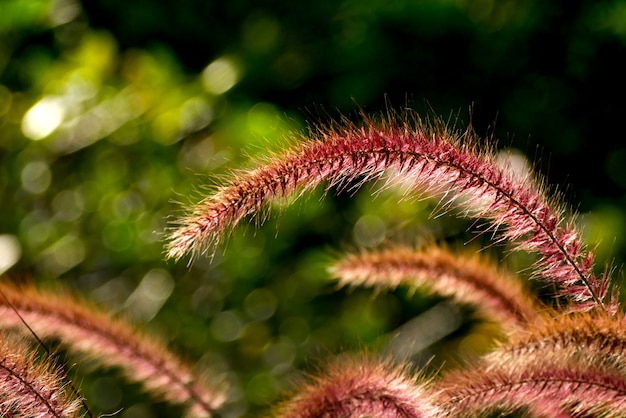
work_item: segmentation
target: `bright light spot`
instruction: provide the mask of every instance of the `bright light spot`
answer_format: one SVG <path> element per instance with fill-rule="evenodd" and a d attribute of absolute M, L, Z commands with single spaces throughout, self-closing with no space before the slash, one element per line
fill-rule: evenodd
<path fill-rule="evenodd" d="M 454 331 L 461 325 L 461 315 L 459 309 L 454 305 L 443 302 L 438 304 L 416 317 L 407 322 L 394 331 L 394 336 L 389 345 L 389 351 L 393 354 L 395 358 L 408 358 L 415 355 Z"/>
<path fill-rule="evenodd" d="M 203 128 L 209 124 L 213 118 L 214 114 L 213 108 L 207 102 L 207 101 L 201 98 L 193 98 L 186 101 L 181 108 L 179 116 L 179 128 L 184 132 L 192 132 Z"/>
<path fill-rule="evenodd" d="M 15 236 L 6 234 L 2 234 L 4 235 L 0 235 L 0 274 L 4 273 L 18 261 L 21 255 L 21 246 L 19 242 Z"/>
<path fill-rule="evenodd" d="M 60 133 L 51 138 L 50 148 L 59 153 L 71 153 L 88 146 L 120 129 L 126 123 L 137 117 L 143 112 L 143 108 L 135 96 L 128 90 L 123 90 L 111 98 L 105 100 L 65 122 Z M 86 101 L 93 92 L 90 84 L 77 81 L 68 87 L 67 100 L 74 102 Z"/>
<path fill-rule="evenodd" d="M 133 285 L 129 279 L 125 277 L 117 277 L 106 282 L 91 292 L 91 296 L 105 306 L 107 306 L 114 311 L 120 311 L 123 307 L 123 303 L 133 291 Z"/>
<path fill-rule="evenodd" d="M 232 60 L 224 57 L 222 57 L 214 61 L 205 68 L 202 73 L 202 80 L 205 88 L 211 93 L 218 95 L 223 94 L 234 86 L 239 80 L 239 70 Z"/>
<path fill-rule="evenodd" d="M 94 98 L 98 92 L 98 87 L 91 81 L 86 78 L 84 74 L 78 70 L 71 74 L 69 80 L 64 85 L 65 90 L 64 99 L 68 102 L 74 104 L 78 104 Z"/>
<path fill-rule="evenodd" d="M 180 150 L 178 158 L 178 166 L 180 171 L 187 171 L 190 169 L 197 171 L 210 171 L 210 169 L 219 166 L 225 157 L 226 151 L 216 152 L 214 140 L 210 137 L 206 137 L 198 141 L 187 140 Z"/>
<path fill-rule="evenodd" d="M 79 264 L 84 260 L 86 251 L 84 243 L 79 238 L 72 234 L 67 234 L 49 247 L 42 253 L 42 260 L 46 268 L 53 273 L 59 275 L 64 273 Z"/>
<path fill-rule="evenodd" d="M 39 140 L 45 138 L 61 125 L 65 116 L 66 110 L 61 98 L 50 96 L 42 99 L 30 108 L 25 114 L 22 121 L 22 131 L 25 136 L 34 140 Z"/>
<path fill-rule="evenodd" d="M 68 23 L 75 19 L 79 15 L 81 11 L 81 7 L 79 3 L 75 0 L 53 0 L 50 5 L 49 15 L 50 19 L 55 26 L 57 26 Z"/>
<path fill-rule="evenodd" d="M 48 164 L 42 161 L 34 161 L 27 164 L 21 171 L 21 179 L 23 188 L 27 191 L 34 194 L 39 194 L 45 192 L 48 188 L 52 179 L 52 175 L 50 170 Z"/>
<path fill-rule="evenodd" d="M 146 322 L 151 320 L 155 316 L 172 293 L 174 288 L 174 282 L 170 274 L 166 271 L 162 269 L 153 269 L 148 272 L 141 281 L 135 290 L 126 301 L 125 306 L 132 318 L 138 321 Z"/>

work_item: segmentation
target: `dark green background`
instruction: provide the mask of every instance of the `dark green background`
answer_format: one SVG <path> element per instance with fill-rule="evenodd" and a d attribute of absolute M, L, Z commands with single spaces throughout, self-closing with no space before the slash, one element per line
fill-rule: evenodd
<path fill-rule="evenodd" d="M 255 1 L 1 0 L 0 13 L 0 232 L 20 241 L 21 258 L 4 279 L 71 288 L 110 310 L 131 316 L 140 326 L 158 334 L 192 361 L 227 374 L 235 389 L 224 415 L 257 414 L 277 398 L 298 369 L 311 369 L 330 354 L 359 348 L 382 349 L 395 327 L 441 301 L 402 290 L 373 298 L 368 290 L 334 292 L 325 269 L 329 260 L 355 243 L 355 228 L 367 236 L 383 230 L 385 238 L 416 242 L 424 235 L 461 244 L 473 237 L 465 222 L 449 217 L 429 220 L 430 202 L 398 203 L 391 193 L 372 199 L 368 188 L 355 196 L 322 197 L 321 192 L 269 218 L 263 228 L 241 227 L 218 249 L 213 260 L 202 258 L 193 265 L 163 261 L 163 236 L 169 217 L 182 211 L 178 202 L 194 202 L 229 169 L 248 164 L 249 157 L 282 148 L 288 138 L 306 133 L 307 123 L 346 115 L 355 119 L 358 108 L 374 114 L 392 106 L 459 119 L 461 129 L 471 121 L 479 136 L 496 136 L 500 148 L 517 147 L 563 194 L 563 199 L 578 212 L 590 246 L 597 246 L 599 272 L 609 259 L 621 266 L 625 242 L 626 139 L 623 127 L 626 91 L 626 1 L 574 1 L 566 2 L 463 0 L 419 1 Z M 169 416 L 179 412 L 163 408 L 110 374 L 93 374 L 77 366 L 77 377 L 96 413 L 127 409 L 121 416 Z M 448 338 L 421 354 L 456 359 L 482 351 L 494 332 L 464 309 L 463 325 Z M 61 104 L 65 112 L 58 128 L 40 140 L 30 140 L 21 127 L 28 111 L 47 97 Z M 238 72 L 237 83 L 222 95 L 204 89 L 201 75 L 209 64 L 225 56 Z M 143 311 L 131 308 L 130 296 L 147 274 L 161 284 L 160 302 Z M 529 257 L 507 257 L 511 270 L 522 269 Z M 71 149 L 67 138 L 86 143 Z"/>

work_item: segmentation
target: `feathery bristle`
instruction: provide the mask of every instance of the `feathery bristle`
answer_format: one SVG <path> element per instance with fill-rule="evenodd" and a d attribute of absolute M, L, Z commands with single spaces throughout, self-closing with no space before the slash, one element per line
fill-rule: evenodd
<path fill-rule="evenodd" d="M 526 407 L 536 415 L 548 417 L 563 416 L 586 416 L 621 417 L 626 413 L 626 381 L 621 370 L 583 358 L 572 361 L 552 361 L 560 355 L 551 345 L 536 349 L 535 355 L 496 350 L 498 362 L 479 362 L 472 368 L 449 373 L 436 383 L 434 390 L 439 390 L 435 403 L 445 411 L 444 416 L 461 417 L 468 417 L 500 410 L 509 411 Z"/>
<path fill-rule="evenodd" d="M 615 299 L 608 300 L 612 294 L 607 277 L 596 277 L 593 272 L 593 254 L 587 251 L 573 220 L 567 217 L 562 205 L 545 195 L 539 186 L 541 182 L 519 176 L 497 163 L 493 152 L 481 151 L 474 136 L 467 131 L 463 133 L 450 131 L 435 121 L 428 125 L 419 120 L 390 116 L 386 122 L 377 123 L 366 119 L 362 126 L 351 125 L 321 130 L 310 140 L 281 155 L 274 156 L 258 168 L 235 174 L 230 181 L 193 208 L 190 215 L 182 219 L 171 235 L 167 256 L 178 259 L 189 252 L 195 255 L 214 245 L 231 228 L 248 215 L 257 214 L 272 201 L 309 190 L 323 183 L 328 187 L 344 188 L 352 183 L 355 187 L 386 174 L 412 185 L 412 192 L 437 197 L 445 196 L 445 206 L 457 205 L 462 215 L 488 219 L 494 229 L 501 231 L 501 239 L 517 243 L 517 249 L 533 252 L 541 255 L 537 265 L 538 275 L 556 287 L 573 301 L 574 309 L 583 310 L 597 307 L 603 310 L 615 311 Z"/>
<path fill-rule="evenodd" d="M 400 285 L 424 288 L 439 295 L 452 297 L 455 301 L 472 305 L 487 318 L 501 324 L 505 330 L 516 330 L 524 328 L 538 317 L 538 307 L 518 281 L 495 268 L 476 254 L 461 252 L 454 254 L 443 248 L 432 245 L 425 248 L 416 250 L 408 247 L 394 247 L 380 251 L 371 251 L 348 255 L 337 261 L 330 270 L 342 286 L 357 286 L 361 285 L 392 289 Z"/>
<path fill-rule="evenodd" d="M 316 417 L 333 418 L 352 416 L 367 416 L 389 418 L 424 418 L 437 416 L 438 409 L 429 403 L 428 395 L 424 384 L 419 385 L 401 368 L 369 358 L 356 358 L 354 359 L 343 359 L 327 368 L 323 375 L 314 378 L 300 388 L 293 397 L 277 408 L 275 416 L 283 418 L 312 418 Z"/>
<path fill-rule="evenodd" d="M 99 311 L 69 295 L 60 293 L 49 294 L 30 288 L 18 290 L 6 285 L 0 285 L 5 298 L 0 298 L 0 327 L 11 327 L 23 330 L 22 319 L 27 322 L 29 326 L 38 336 L 59 338 L 62 343 L 71 351 L 83 354 L 106 366 L 119 367 L 129 379 L 142 384 L 148 391 L 175 403 L 184 404 L 194 411 L 194 416 L 211 416 L 225 399 L 224 389 L 206 385 L 192 373 L 191 368 L 157 341 L 141 334 L 124 321 L 112 319 L 110 315 Z M 22 318 L 16 316 L 15 308 Z M 197 411 L 204 411 L 200 415 Z"/>
<path fill-rule="evenodd" d="M 508 341 L 497 350 L 487 355 L 484 360 L 489 364 L 499 365 L 506 361 L 511 367 L 528 363 L 532 359 L 541 359 L 546 362 L 557 364 L 567 364 L 582 361 L 588 363 L 593 363 L 599 367 L 612 367 L 626 374 L 626 323 L 613 317 L 602 314 L 579 314 L 561 315 L 551 318 L 546 317 L 528 324 L 528 328 L 511 335 Z"/>
<path fill-rule="evenodd" d="M 50 359 L 35 359 L 35 352 L 24 340 L 15 338 L 15 336 L 4 333 L 0 339 L 0 416 L 18 416 L 42 418 L 57 417 L 78 417 L 80 412 L 80 400 L 71 397 L 71 392 L 66 390 L 65 382 L 62 375 Z"/>

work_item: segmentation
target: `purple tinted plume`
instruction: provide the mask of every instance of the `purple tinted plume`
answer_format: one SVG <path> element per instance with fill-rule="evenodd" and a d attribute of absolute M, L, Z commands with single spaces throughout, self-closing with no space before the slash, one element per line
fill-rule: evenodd
<path fill-rule="evenodd" d="M 427 418 L 439 416 L 439 410 L 430 401 L 431 396 L 427 391 L 424 384 L 418 384 L 402 369 L 385 363 L 363 358 L 344 359 L 330 366 L 323 376 L 313 378 L 288 400 L 277 408 L 274 416 L 285 418 L 322 418 L 363 417 L 367 416 L 385 418 Z"/>
<path fill-rule="evenodd" d="M 501 239 L 515 241 L 518 249 L 539 254 L 537 274 L 556 286 L 575 303 L 573 309 L 584 310 L 596 307 L 605 310 L 614 310 L 614 302 L 607 306 L 609 291 L 608 277 L 595 277 L 593 270 L 593 254 L 587 251 L 574 222 L 556 200 L 547 197 L 534 179 L 520 177 L 498 164 L 492 152 L 480 146 L 469 131 L 462 133 L 451 131 L 437 122 L 427 124 L 416 118 L 390 116 L 384 123 L 366 120 L 361 127 L 349 123 L 316 132 L 312 141 L 304 142 L 288 152 L 273 157 L 256 169 L 238 172 L 224 185 L 193 208 L 172 233 L 167 256 L 178 259 L 188 252 L 195 256 L 214 244 L 244 217 L 258 213 L 272 201 L 310 190 L 322 183 L 341 189 L 351 186 L 356 187 L 367 181 L 387 175 L 390 182 L 400 181 L 411 186 L 411 191 L 440 198 L 444 207 L 457 206 L 463 215 L 488 219 L 494 230 L 501 231 Z"/>

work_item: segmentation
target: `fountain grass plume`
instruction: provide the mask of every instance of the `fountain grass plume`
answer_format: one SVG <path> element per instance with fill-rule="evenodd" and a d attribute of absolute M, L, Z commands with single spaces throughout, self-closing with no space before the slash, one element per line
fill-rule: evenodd
<path fill-rule="evenodd" d="M 504 331 L 525 329 L 529 323 L 538 320 L 540 309 L 523 284 L 489 262 L 483 256 L 467 251 L 452 252 L 440 245 L 430 245 L 418 249 L 397 246 L 375 251 L 370 250 L 346 255 L 335 262 L 330 269 L 331 274 L 338 279 L 340 286 L 366 286 L 378 289 L 393 289 L 401 285 L 423 289 L 427 292 L 450 297 L 456 302 L 472 305 L 483 317 L 503 326 Z"/>
<path fill-rule="evenodd" d="M 536 267 L 537 275 L 556 286 L 561 294 L 568 297 L 574 310 L 598 309 L 615 312 L 617 303 L 607 275 L 598 277 L 593 273 L 594 255 L 585 246 L 573 217 L 557 199 L 546 195 L 541 179 L 519 176 L 497 163 L 492 145 L 479 142 L 470 130 L 460 131 L 449 127 L 437 119 L 423 120 L 409 112 L 399 115 L 391 112 L 379 121 L 365 117 L 358 125 L 343 119 L 341 123 L 312 131 L 311 138 L 283 153 L 272 156 L 255 169 L 235 172 L 227 182 L 195 206 L 173 226 L 167 250 L 167 257 L 179 259 L 189 252 L 192 258 L 214 247 L 225 234 L 245 217 L 261 213 L 272 202 L 303 193 L 323 184 L 329 189 L 353 190 L 368 181 L 387 176 L 387 182 L 399 181 L 411 185 L 409 193 L 440 198 L 442 208 L 455 206 L 461 215 L 489 220 L 492 229 L 500 232 L 500 239 L 516 243 L 516 249 L 539 254 Z"/>
<path fill-rule="evenodd" d="M 510 335 L 509 339 L 497 350 L 486 355 L 485 359 L 489 364 L 498 365 L 506 362 L 512 367 L 523 367 L 531 358 L 540 359 L 545 362 L 555 364 L 559 363 L 563 365 L 573 362 L 583 361 L 595 364 L 599 367 L 604 366 L 616 369 L 626 374 L 626 323 L 622 318 L 618 319 L 599 312 L 592 313 L 563 315 L 557 314 L 552 317 L 544 316 L 531 323 L 524 329 Z"/>
<path fill-rule="evenodd" d="M 622 374 L 617 371 L 581 362 L 566 365 L 529 362 L 522 368 L 511 368 L 505 363 L 486 370 L 481 363 L 475 368 L 448 373 L 435 387 L 439 392 L 433 401 L 445 411 L 441 416 L 458 417 L 475 417 L 496 411 L 509 412 L 526 408 L 533 416 L 550 417 L 562 416 L 579 417 L 623 417 L 626 412 L 626 383 Z"/>
<path fill-rule="evenodd" d="M 53 364 L 50 358 L 37 358 L 36 353 L 25 340 L 14 335 L 4 333 L 0 339 L 0 415 L 4 417 L 19 416 L 38 418 L 60 417 L 67 418 L 80 416 L 80 400 L 72 396 L 71 390 L 67 390 L 63 374 L 57 366 Z"/>
<path fill-rule="evenodd" d="M 200 417 L 212 416 L 225 399 L 225 384 L 210 384 L 194 373 L 192 367 L 172 352 L 156 338 L 150 337 L 134 328 L 126 321 L 120 318 L 114 318 L 109 314 L 78 298 L 63 292 L 45 292 L 29 287 L 18 289 L 5 284 L 0 284 L 0 289 L 4 297 L 0 299 L 0 327 L 17 329 L 44 338 L 57 338 L 71 352 L 78 353 L 91 359 L 103 366 L 120 368 L 129 380 L 142 384 L 149 393 L 174 403 L 186 406 L 189 416 Z M 23 327 L 23 321 L 29 325 L 29 331 Z"/>
<path fill-rule="evenodd" d="M 429 402 L 429 395 L 426 389 L 426 382 L 416 383 L 416 377 L 411 375 L 406 368 L 369 357 L 360 357 L 339 359 L 327 366 L 322 374 L 310 378 L 286 401 L 276 407 L 273 416 L 284 418 L 332 418 L 366 416 L 386 418 L 429 418 L 437 416 L 439 409 Z"/>
<path fill-rule="evenodd" d="M 624 347 L 623 324 L 611 317 L 587 313 L 579 313 L 563 321 L 558 320 L 550 326 L 548 321 L 530 324 L 527 332 L 520 332 L 469 367 L 448 373 L 435 383 L 435 389 L 438 393 L 434 400 L 445 412 L 444 416 L 465 417 L 475 416 L 497 410 L 506 411 L 525 408 L 533 412 L 535 416 L 542 416 L 599 417 L 621 417 L 626 415 L 626 384 L 623 353 Z"/>

